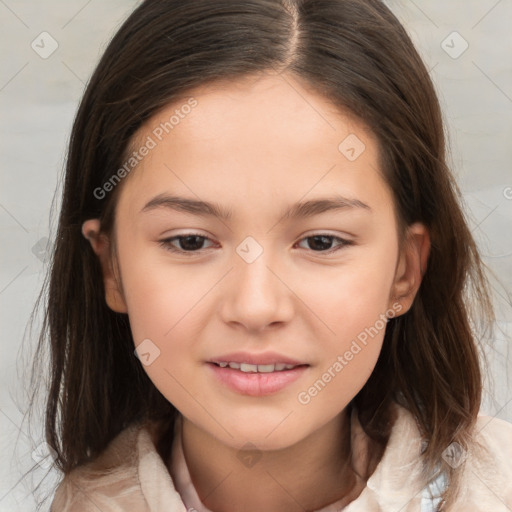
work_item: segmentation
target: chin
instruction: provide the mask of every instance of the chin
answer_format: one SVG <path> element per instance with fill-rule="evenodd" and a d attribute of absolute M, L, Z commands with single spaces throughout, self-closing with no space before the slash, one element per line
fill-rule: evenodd
<path fill-rule="evenodd" d="M 209 430 L 210 434 L 217 438 L 222 443 L 234 449 L 250 449 L 250 445 L 254 445 L 258 450 L 267 451 L 286 449 L 307 437 L 310 432 L 307 431 L 304 424 L 299 425 L 289 423 L 287 420 L 283 421 L 286 415 L 281 414 L 277 421 L 267 418 L 258 422 L 250 421 L 232 421 L 223 423 L 222 427 L 210 425 L 214 430 Z"/>

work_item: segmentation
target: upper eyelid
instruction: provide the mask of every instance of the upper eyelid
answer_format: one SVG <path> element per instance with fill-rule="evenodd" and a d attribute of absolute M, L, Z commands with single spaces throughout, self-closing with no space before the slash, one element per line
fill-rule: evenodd
<path fill-rule="evenodd" d="M 211 242 L 215 245 L 216 242 L 209 236 L 194 232 L 188 232 L 179 234 L 161 239 L 159 244 L 170 246 L 177 252 L 181 252 L 185 254 L 190 254 L 199 253 L 205 250 L 213 248 L 211 247 L 204 248 L 196 251 L 186 251 L 175 247 L 170 244 L 174 241 L 191 236 L 196 236 L 202 238 Z M 355 244 L 354 240 L 326 232 L 322 231 L 319 232 L 307 233 L 297 240 L 294 245 L 299 243 L 309 238 L 320 236 L 324 236 L 332 238 L 339 241 L 338 249 Z M 332 252 L 336 252 L 337 249 L 331 249 L 324 251 L 313 251 L 319 254 Z"/>
<path fill-rule="evenodd" d="M 318 236 L 326 236 L 341 239 L 347 241 L 353 241 L 349 238 L 346 238 L 347 235 L 341 235 L 330 233 L 327 231 L 317 231 L 319 232 L 307 233 L 303 235 L 299 238 L 299 241 L 303 240 L 307 238 Z M 214 239 L 207 235 L 191 231 L 191 232 L 180 233 L 175 235 L 164 237 L 159 241 L 165 241 L 182 238 L 190 236 L 195 236 L 207 239 L 211 241 L 215 241 Z"/>

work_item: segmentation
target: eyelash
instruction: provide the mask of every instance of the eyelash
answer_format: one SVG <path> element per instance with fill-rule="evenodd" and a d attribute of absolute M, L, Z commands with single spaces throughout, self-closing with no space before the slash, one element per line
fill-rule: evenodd
<path fill-rule="evenodd" d="M 210 238 L 197 233 L 188 233 L 165 239 L 160 241 L 160 244 L 164 249 L 174 253 L 182 254 L 188 257 L 198 253 L 202 250 L 201 249 L 194 251 L 185 251 L 177 248 L 171 244 L 172 241 L 192 237 L 198 237 L 207 240 L 212 241 Z M 339 246 L 336 248 L 323 251 L 312 251 L 321 254 L 332 254 L 348 246 L 354 245 L 353 241 L 344 239 L 336 236 L 322 233 L 319 233 L 302 238 L 299 242 L 312 238 L 320 237 L 329 238 L 340 242 Z"/>

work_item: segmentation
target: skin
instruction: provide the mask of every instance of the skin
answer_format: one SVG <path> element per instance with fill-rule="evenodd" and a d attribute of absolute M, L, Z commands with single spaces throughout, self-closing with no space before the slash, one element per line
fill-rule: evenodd
<path fill-rule="evenodd" d="M 136 347 L 148 337 L 161 353 L 145 370 L 157 388 L 183 415 L 183 450 L 195 488 L 206 506 L 214 512 L 276 510 L 293 512 L 315 510 L 345 496 L 346 504 L 358 496 L 364 485 L 348 465 L 349 423 L 345 407 L 367 381 L 377 361 L 384 335 L 384 328 L 307 404 L 298 402 L 298 393 L 308 390 L 366 328 L 373 326 L 390 307 L 399 315 L 408 311 L 420 285 L 430 246 L 428 231 L 422 224 L 409 225 L 406 242 L 400 251 L 392 193 L 379 172 L 377 139 L 360 121 L 342 112 L 289 75 L 266 74 L 255 79 L 204 86 L 189 93 L 199 102 L 123 181 L 116 212 L 117 262 L 109 257 L 109 238 L 101 232 L 97 218 L 86 221 L 82 229 L 102 263 L 107 303 L 113 311 L 128 313 Z M 274 395 L 257 397 L 236 393 L 214 379 L 205 363 L 208 359 L 237 350 L 261 353 L 271 349 L 311 365 L 301 378 Z M 223 220 L 162 208 L 140 213 L 147 201 L 162 193 L 215 202 L 233 211 L 231 220 Z M 326 212 L 307 219 L 283 219 L 282 212 L 295 202 L 331 196 L 334 192 L 366 203 L 372 210 L 357 208 Z M 159 245 L 161 240 L 189 232 L 198 233 L 211 240 L 200 239 L 192 256 L 176 254 Z M 132 141 L 136 149 L 160 122 L 167 120 L 185 101 L 171 104 L 141 127 Z M 352 162 L 337 147 L 350 134 L 356 134 L 367 148 Z M 251 264 L 241 258 L 235 249 L 250 235 L 264 251 Z M 258 448 L 261 457 L 253 467 L 244 466 L 238 456 L 248 441 Z M 322 233 L 354 242 L 326 255 L 331 248 L 340 247 L 336 237 L 322 244 L 308 238 Z M 177 239 L 170 245 L 188 248 Z"/>

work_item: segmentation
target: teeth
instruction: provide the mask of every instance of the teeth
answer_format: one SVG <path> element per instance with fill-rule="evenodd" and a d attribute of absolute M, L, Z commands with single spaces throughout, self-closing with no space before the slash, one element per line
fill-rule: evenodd
<path fill-rule="evenodd" d="M 228 366 L 233 369 L 239 370 L 246 373 L 270 373 L 275 371 L 279 371 L 291 369 L 295 367 L 295 365 L 280 363 L 274 364 L 260 365 L 256 365 L 247 363 L 225 362 L 219 362 L 217 363 L 220 367 L 224 368 Z"/>
<path fill-rule="evenodd" d="M 258 370 L 258 365 L 247 364 L 245 363 L 241 363 L 240 366 L 240 370 L 243 372 L 257 372 Z M 231 367 L 231 362 L 230 365 Z"/>
<path fill-rule="evenodd" d="M 275 366 L 274 364 L 271 364 L 267 365 L 257 365 L 257 367 L 256 367 L 258 372 L 267 373 L 272 372 L 275 370 Z"/>

